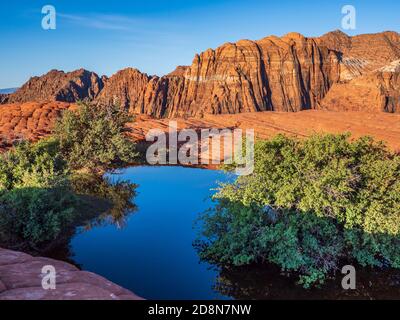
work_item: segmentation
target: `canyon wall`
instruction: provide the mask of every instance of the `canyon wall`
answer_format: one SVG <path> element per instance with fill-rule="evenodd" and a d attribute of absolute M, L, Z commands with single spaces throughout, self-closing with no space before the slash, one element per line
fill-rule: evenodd
<path fill-rule="evenodd" d="M 162 77 L 148 75 L 130 67 L 120 71 L 108 79 L 85 70 L 80 70 L 69 73 L 54 70 L 44 76 L 33 78 L 15 93 L 4 97 L 0 97 L 0 103 L 55 101 L 73 102 L 84 99 L 88 99 L 105 104 L 117 103 L 137 114 L 143 114 L 159 118 L 184 117 L 194 116 L 201 117 L 207 114 L 232 114 L 245 112 L 272 111 L 291 112 L 314 109 L 335 110 L 348 110 L 382 112 L 400 112 L 399 76 L 400 68 L 400 35 L 395 32 L 387 32 L 350 37 L 338 30 L 316 38 L 307 38 L 297 33 L 291 33 L 282 37 L 270 36 L 257 41 L 243 40 L 233 43 L 227 43 L 214 50 L 209 49 L 195 57 L 191 65 L 178 67 L 174 72 Z"/>
<path fill-rule="evenodd" d="M 202 116 L 206 114 L 231 114 L 245 112 L 268 111 L 280 111 L 287 112 L 314 109 L 400 112 L 399 85 L 400 34 L 393 32 L 388 32 L 350 37 L 339 31 L 335 31 L 318 38 L 307 38 L 297 33 L 291 33 L 281 38 L 272 36 L 256 41 L 243 40 L 236 43 L 227 43 L 214 50 L 210 49 L 195 57 L 190 67 L 179 67 L 173 72 L 163 77 L 151 77 L 136 70 L 126 69 L 111 77 L 96 100 L 104 103 L 117 102 L 128 108 L 134 113 L 151 115 L 155 117 Z"/>

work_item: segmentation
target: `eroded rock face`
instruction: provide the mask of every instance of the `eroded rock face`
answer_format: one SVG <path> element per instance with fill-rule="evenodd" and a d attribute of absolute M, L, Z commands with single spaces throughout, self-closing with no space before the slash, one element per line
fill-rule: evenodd
<path fill-rule="evenodd" d="M 397 79 L 399 70 L 379 71 L 389 63 L 400 59 L 400 35 L 394 32 L 350 37 L 339 31 L 335 31 L 318 38 L 307 38 L 297 33 L 291 33 L 281 38 L 272 36 L 256 41 L 243 40 L 236 43 L 227 43 L 214 50 L 210 49 L 195 57 L 190 67 L 179 67 L 173 72 L 163 77 L 151 77 L 136 70 L 128 69 L 122 71 L 110 78 L 98 99 L 103 102 L 118 101 L 132 112 L 156 117 L 199 116 L 206 114 L 228 114 L 259 111 L 298 111 L 312 109 L 370 110 L 395 111 L 399 110 Z M 352 86 L 367 86 L 375 96 L 371 99 L 365 98 L 365 89 L 354 90 L 354 97 L 347 94 L 348 82 Z M 365 108 L 360 107 L 364 100 L 370 101 Z M 324 100 L 328 93 L 330 98 Z"/>
<path fill-rule="evenodd" d="M 291 33 L 281 37 L 270 36 L 257 41 L 243 40 L 233 43 L 227 43 L 214 50 L 209 49 L 195 57 L 191 66 L 180 66 L 174 72 L 162 77 L 147 75 L 135 69 L 129 68 L 119 71 L 109 79 L 84 70 L 79 70 L 69 73 L 53 71 L 39 78 L 33 78 L 15 93 L 3 98 L 5 102 L 48 101 L 61 101 L 72 102 L 86 98 L 105 104 L 117 103 L 136 114 L 144 114 L 158 118 L 185 117 L 192 116 L 201 117 L 207 114 L 233 114 L 245 112 L 268 111 L 278 111 L 291 112 L 314 109 L 400 112 L 399 85 L 400 35 L 395 32 L 387 32 L 350 37 L 338 30 L 316 38 L 307 38 L 297 33 Z"/>
<path fill-rule="evenodd" d="M 9 96 L 8 94 L 0 94 L 0 104 L 4 104 L 8 102 Z"/>
<path fill-rule="evenodd" d="M 134 112 L 160 117 L 191 116 L 198 116 L 206 113 L 213 114 L 235 113 L 272 110 L 277 111 L 297 111 L 316 108 L 319 102 L 333 84 L 339 80 L 340 61 L 337 53 L 324 47 L 318 46 L 316 40 L 293 33 L 282 38 L 268 37 L 259 41 L 242 40 L 236 43 L 228 43 L 214 50 L 208 50 L 195 57 L 190 67 L 179 67 L 173 72 L 163 77 L 151 77 L 129 69 L 122 71 L 111 77 L 99 97 L 101 102 L 119 101 Z"/>
<path fill-rule="evenodd" d="M 386 66 L 352 79 L 349 81 L 335 84 L 322 101 L 322 108 L 327 110 L 344 111 L 360 111 L 379 112 L 400 113 L 400 60 L 393 62 Z"/>
<path fill-rule="evenodd" d="M 142 299 L 131 292 L 113 283 L 102 277 L 90 272 L 81 271 L 74 266 L 67 263 L 47 258 L 33 257 L 27 254 L 3 249 L 0 248 L 0 300 L 140 300 Z M 56 286 L 55 290 L 47 290 L 43 289 L 42 284 L 43 275 L 41 270 L 45 266 L 54 266 L 56 273 Z"/>
<path fill-rule="evenodd" d="M 60 101 L 67 102 L 75 102 L 79 100 L 89 99 L 93 99 L 97 96 L 104 86 L 103 79 L 96 74 L 83 69 L 82 69 L 67 73 L 62 71 L 54 70 L 40 77 L 33 77 L 19 89 L 14 93 L 10 94 L 6 103 L 42 102 Z"/>

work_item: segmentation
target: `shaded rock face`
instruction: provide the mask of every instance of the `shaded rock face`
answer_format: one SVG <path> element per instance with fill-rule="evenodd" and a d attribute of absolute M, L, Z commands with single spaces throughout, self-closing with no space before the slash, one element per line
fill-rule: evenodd
<path fill-rule="evenodd" d="M 400 34 L 392 32 L 350 37 L 339 31 L 335 31 L 318 38 L 308 38 L 296 33 L 291 33 L 281 38 L 272 36 L 256 41 L 243 40 L 236 43 L 227 43 L 214 50 L 208 50 L 195 57 L 190 67 L 179 67 L 173 72 L 163 77 L 151 77 L 136 70 L 126 69 L 111 77 L 98 99 L 103 102 L 120 101 L 122 105 L 135 113 L 150 115 L 156 117 L 199 116 L 206 114 L 229 114 L 259 111 L 298 111 L 310 109 L 349 110 L 376 110 L 392 112 L 399 112 L 398 89 L 398 77 L 399 71 L 386 65 L 400 59 Z M 359 91 L 359 87 L 369 87 Z M 347 92 L 350 87 L 353 94 Z M 366 96 L 365 91 L 371 92 Z M 368 101 L 364 108 L 361 106 Z"/>
<path fill-rule="evenodd" d="M 64 262 L 46 258 L 33 257 L 27 254 L 3 249 L 0 248 L 0 300 L 141 300 L 142 298 L 96 274 L 79 270 L 74 266 Z M 47 290 L 43 289 L 42 284 L 43 275 L 41 270 L 45 266 L 54 266 L 56 273 L 56 286 L 55 290 Z"/>
<path fill-rule="evenodd" d="M 74 102 L 85 99 L 93 99 L 97 96 L 104 86 L 103 81 L 97 74 L 82 69 L 67 73 L 62 71 L 54 70 L 40 77 L 33 77 L 19 89 L 14 93 L 10 94 L 6 103 L 42 102 L 57 101 L 70 102 Z"/>
<path fill-rule="evenodd" d="M 8 94 L 0 94 L 0 104 L 4 104 L 8 102 L 9 96 Z"/>

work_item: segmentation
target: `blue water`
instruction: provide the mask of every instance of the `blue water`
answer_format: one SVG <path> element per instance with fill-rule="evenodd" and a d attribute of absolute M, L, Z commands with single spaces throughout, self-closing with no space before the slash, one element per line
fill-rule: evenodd
<path fill-rule="evenodd" d="M 198 232 L 193 227 L 198 214 L 209 208 L 212 204 L 210 197 L 213 193 L 212 189 L 218 186 L 218 181 L 223 182 L 233 178 L 220 171 L 205 170 L 192 168 L 172 167 L 134 167 L 123 170 L 114 176 L 138 184 L 138 194 L 134 201 L 138 208 L 137 212 L 128 217 L 126 225 L 122 228 L 111 224 L 94 228 L 77 234 L 70 243 L 74 261 L 81 265 L 83 269 L 97 273 L 147 299 L 220 299 L 225 297 L 219 295 L 212 289 L 219 272 L 204 263 L 200 263 L 192 244 Z"/>

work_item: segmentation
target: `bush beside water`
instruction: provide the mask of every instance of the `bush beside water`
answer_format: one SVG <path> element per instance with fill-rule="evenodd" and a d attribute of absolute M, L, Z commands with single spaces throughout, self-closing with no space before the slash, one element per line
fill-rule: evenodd
<path fill-rule="evenodd" d="M 400 268 L 400 156 L 392 153 L 381 143 L 367 136 L 351 142 L 347 134 L 337 135 L 316 135 L 304 140 L 279 135 L 272 140 L 257 142 L 255 153 L 255 170 L 252 175 L 240 177 L 233 183 L 222 185 L 215 197 L 218 206 L 202 216 L 202 235 L 197 243 L 198 250 L 203 259 L 225 266 L 229 265 L 240 266 L 255 263 L 271 262 L 280 266 L 283 271 L 299 273 L 299 282 L 305 287 L 321 284 L 330 276 L 341 269 L 342 262 L 359 264 L 363 266 Z"/>
<path fill-rule="evenodd" d="M 102 173 L 133 161 L 136 157 L 135 146 L 125 134 L 125 123 L 131 120 L 126 112 L 115 107 L 91 106 L 82 103 L 77 111 L 66 111 L 56 126 L 54 135 L 37 143 L 21 142 L 0 156 L 0 242 L 10 247 L 23 247 L 35 249 L 58 238 L 66 229 L 75 225 L 82 216 L 79 212 L 83 200 L 82 195 L 88 195 L 108 200 L 112 205 L 115 214 L 134 208 L 130 201 L 134 195 L 136 186 L 130 183 L 120 182 L 113 184 L 102 177 Z M 88 187 L 89 175 L 91 183 L 97 186 Z M 83 183 L 86 187 L 82 188 Z"/>

